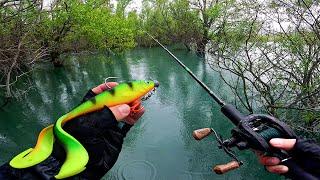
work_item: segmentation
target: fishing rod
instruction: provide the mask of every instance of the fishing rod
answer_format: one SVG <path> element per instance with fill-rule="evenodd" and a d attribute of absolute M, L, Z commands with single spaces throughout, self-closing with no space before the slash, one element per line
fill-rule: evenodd
<path fill-rule="evenodd" d="M 221 106 L 225 105 L 225 102 L 218 97 L 208 86 L 199 79 L 196 76 L 190 69 L 186 66 L 171 52 L 163 45 L 156 39 L 148 33 L 146 32 L 153 40 L 159 44 L 162 48 L 168 52 L 171 57 L 180 65 L 191 75 L 193 79 L 197 81 L 212 98 Z"/>
<path fill-rule="evenodd" d="M 281 138 L 296 139 L 297 137 L 291 128 L 283 122 L 272 116 L 264 114 L 255 114 L 245 115 L 240 112 L 231 104 L 227 104 L 221 99 L 204 83 L 185 65 L 170 51 L 148 32 L 145 33 L 152 38 L 158 44 L 185 70 L 189 73 L 194 80 L 221 106 L 221 112 L 236 126 L 231 131 L 231 137 L 227 139 L 223 139 L 213 128 L 204 128 L 193 131 L 193 137 L 197 140 L 201 140 L 213 133 L 218 143 L 218 147 L 224 151 L 229 156 L 233 159 L 231 162 L 224 164 L 214 166 L 213 171 L 218 174 L 223 174 L 231 170 L 239 168 L 243 163 L 243 162 L 239 160 L 232 149 L 232 148 L 236 147 L 240 150 L 244 150 L 251 149 L 263 152 L 267 155 L 270 156 L 278 157 L 283 165 L 289 166 L 289 172 L 283 175 L 289 178 L 293 177 L 303 179 L 310 179 L 310 177 L 300 172 L 304 171 L 291 159 L 295 158 L 288 152 L 274 148 L 269 143 L 270 139 L 275 138 Z"/>
<path fill-rule="evenodd" d="M 189 68 L 185 65 L 170 51 L 162 44 L 155 38 L 150 34 L 148 32 L 144 32 L 161 46 L 180 66 L 184 68 L 199 85 L 204 88 L 205 91 L 222 107 L 222 111 L 233 123 L 237 125 L 239 121 L 243 118 L 243 115 L 238 111 L 234 108 L 234 106 L 227 104 L 221 99 L 204 83 L 198 78 L 196 76 Z"/>

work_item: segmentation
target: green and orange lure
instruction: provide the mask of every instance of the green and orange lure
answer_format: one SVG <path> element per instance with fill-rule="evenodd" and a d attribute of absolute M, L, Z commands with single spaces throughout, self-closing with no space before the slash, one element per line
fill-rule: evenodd
<path fill-rule="evenodd" d="M 151 81 L 138 80 L 126 83 L 121 83 L 112 89 L 104 92 L 79 105 L 68 113 L 62 116 L 56 121 L 55 125 L 51 125 L 43 129 L 39 134 L 36 146 L 34 148 L 30 148 L 17 155 L 10 161 L 10 165 L 15 168 L 27 168 L 35 165 L 43 161 L 49 157 L 52 152 L 55 138 L 62 144 L 66 152 L 66 159 L 55 178 L 58 179 L 66 178 L 77 174 L 83 171 L 89 160 L 88 153 L 78 140 L 63 130 L 63 125 L 67 122 L 75 118 L 101 109 L 105 106 L 110 107 L 122 104 L 130 104 L 142 98 L 148 97 L 155 88 L 159 86 L 159 82 Z"/>

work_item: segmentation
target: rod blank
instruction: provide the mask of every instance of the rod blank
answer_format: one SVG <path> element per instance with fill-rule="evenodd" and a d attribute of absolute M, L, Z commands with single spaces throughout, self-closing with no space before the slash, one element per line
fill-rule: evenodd
<path fill-rule="evenodd" d="M 218 103 L 221 107 L 225 105 L 225 102 L 221 99 L 205 84 L 199 79 L 196 76 L 190 69 L 186 66 L 170 51 L 156 39 L 151 35 L 147 32 L 145 33 L 148 35 L 156 42 L 174 58 L 178 64 L 184 68 L 192 77 L 194 79 L 199 83 L 212 98 Z"/>

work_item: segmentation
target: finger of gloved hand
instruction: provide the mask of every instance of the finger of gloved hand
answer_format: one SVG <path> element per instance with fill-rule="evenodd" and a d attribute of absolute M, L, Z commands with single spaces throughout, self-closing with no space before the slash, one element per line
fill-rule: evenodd
<path fill-rule="evenodd" d="M 260 156 L 259 157 L 259 162 L 264 165 L 266 166 L 277 165 L 280 163 L 280 160 L 276 157 Z"/>
<path fill-rule="evenodd" d="M 130 112 L 129 116 L 124 119 L 124 123 L 125 122 L 131 125 L 135 124 L 143 114 L 144 114 L 145 110 L 143 106 L 140 107 L 140 108 L 136 113 L 132 114 Z"/>
<path fill-rule="evenodd" d="M 130 106 L 126 104 L 121 104 L 123 105 L 119 105 L 111 107 L 110 108 L 110 109 L 114 115 L 117 121 L 120 121 L 127 117 L 130 113 Z"/>
<path fill-rule="evenodd" d="M 276 165 L 274 166 L 266 166 L 266 168 L 269 172 L 278 174 L 282 174 L 287 173 L 289 169 L 288 168 L 287 166 L 281 165 Z"/>
<path fill-rule="evenodd" d="M 116 82 L 106 82 L 108 83 L 103 83 L 92 89 L 92 90 L 95 94 L 99 94 L 106 90 L 109 90 L 114 87 L 118 85 L 118 83 Z"/>
<path fill-rule="evenodd" d="M 296 142 L 296 139 L 288 139 L 278 138 L 274 138 L 269 141 L 272 146 L 280 149 L 287 150 L 291 150 L 294 146 Z"/>

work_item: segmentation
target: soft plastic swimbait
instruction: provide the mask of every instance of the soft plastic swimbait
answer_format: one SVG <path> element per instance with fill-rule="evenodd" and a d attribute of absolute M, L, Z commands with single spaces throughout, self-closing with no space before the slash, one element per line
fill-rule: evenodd
<path fill-rule="evenodd" d="M 60 179 L 70 177 L 83 171 L 89 159 L 88 153 L 79 141 L 63 130 L 62 126 L 67 122 L 79 116 L 102 109 L 105 106 L 110 107 L 122 104 L 129 104 L 148 95 L 154 88 L 159 86 L 159 83 L 152 81 L 146 81 L 140 80 L 138 81 L 134 81 L 127 83 L 122 83 L 110 90 L 102 93 L 81 104 L 68 113 L 58 119 L 54 126 L 52 125 L 42 130 L 39 135 L 36 146 L 33 148 L 29 148 L 15 157 L 10 161 L 10 165 L 15 168 L 25 168 L 33 166 L 48 158 L 52 152 L 54 139 L 55 136 L 63 146 L 66 152 L 66 159 L 59 172 L 54 178 Z M 53 137 L 53 130 L 55 135 Z"/>

